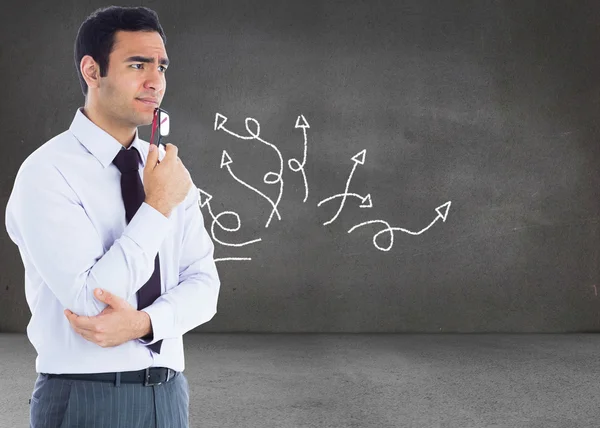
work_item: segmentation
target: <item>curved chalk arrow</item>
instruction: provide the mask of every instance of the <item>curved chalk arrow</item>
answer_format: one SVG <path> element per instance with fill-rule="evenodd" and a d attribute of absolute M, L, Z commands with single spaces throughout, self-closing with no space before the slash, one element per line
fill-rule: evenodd
<path fill-rule="evenodd" d="M 392 248 L 394 241 L 394 231 L 400 231 L 412 235 L 419 235 L 423 233 L 439 220 L 446 221 L 451 203 L 451 201 L 448 201 L 435 209 L 437 216 L 428 226 L 417 232 L 414 232 L 403 228 L 395 227 L 391 227 L 388 222 L 381 220 L 374 220 L 361 223 L 354 226 L 347 232 L 350 233 L 360 227 L 370 224 L 378 223 L 382 223 L 386 225 L 386 227 L 373 236 L 373 243 L 376 248 L 382 251 L 388 251 Z M 388 247 L 380 247 L 377 243 L 377 237 L 383 233 L 390 233 L 390 242 Z"/>
<path fill-rule="evenodd" d="M 201 208 L 207 207 L 212 220 L 211 227 L 211 234 L 214 240 L 220 244 L 225 246 L 240 247 L 261 241 L 261 238 L 237 244 L 224 242 L 217 238 L 215 232 L 215 225 L 217 225 L 223 230 L 229 232 L 237 232 L 241 227 L 241 223 L 239 215 L 232 211 L 224 211 L 215 216 L 212 210 L 210 203 L 212 196 L 208 193 L 199 188 L 198 187 L 199 203 Z M 228 227 L 222 224 L 219 220 L 219 218 L 225 215 L 232 215 L 236 220 L 237 226 L 233 227 Z"/>
<path fill-rule="evenodd" d="M 272 171 L 267 172 L 262 181 L 267 184 L 280 184 L 279 189 L 279 194 L 276 202 L 273 204 L 271 200 L 269 199 L 273 206 L 273 210 L 271 212 L 265 227 L 268 227 L 274 214 L 277 214 L 278 219 L 281 220 L 281 217 L 277 209 L 282 197 L 284 184 L 282 178 L 284 161 L 281 153 L 277 147 L 273 144 L 268 142 L 260 137 L 260 125 L 258 121 L 252 118 L 246 118 L 245 123 L 246 129 L 251 136 L 242 136 L 229 130 L 224 126 L 227 121 L 227 117 L 219 113 L 216 113 L 214 126 L 215 130 L 222 130 L 237 138 L 245 140 L 250 140 L 255 139 L 272 148 L 278 155 L 280 162 L 280 166 L 279 173 Z M 252 130 L 250 124 L 254 124 L 256 130 Z M 268 178 L 272 175 L 275 178 Z"/>
<path fill-rule="evenodd" d="M 319 206 L 324 203 L 334 199 L 337 198 L 347 196 L 356 197 L 360 199 L 361 199 L 362 204 L 358 206 L 361 208 L 372 208 L 372 201 L 370 193 L 363 197 L 364 196 L 354 193 L 346 193 L 344 194 L 338 194 L 325 199 L 321 201 L 318 205 Z"/>
<path fill-rule="evenodd" d="M 304 141 L 303 159 L 301 164 L 297 159 L 293 158 L 288 160 L 288 167 L 294 172 L 300 172 L 302 173 L 305 189 L 305 196 L 303 202 L 306 202 L 308 195 L 308 186 L 305 172 L 304 167 L 306 162 L 307 154 L 307 133 L 306 129 L 310 127 L 308 123 L 303 115 L 299 115 L 296 121 L 295 128 L 302 128 L 303 131 Z"/>
<path fill-rule="evenodd" d="M 212 198 L 212 195 L 211 195 L 199 188 L 198 189 L 199 203 L 201 208 L 203 208 L 209 203 Z"/>
<path fill-rule="evenodd" d="M 352 177 L 356 169 L 357 165 L 363 165 L 365 161 L 366 148 L 351 158 L 354 163 L 350 174 L 346 183 L 345 191 L 340 194 L 334 195 L 334 197 L 342 197 L 342 202 L 341 200 L 340 206 L 337 211 L 333 218 L 322 224 L 325 225 L 330 224 L 337 218 L 344 206 L 347 197 L 350 195 L 354 196 L 355 194 L 348 193 L 348 191 Z M 319 202 L 317 206 L 319 206 L 326 201 L 334 198 L 328 198 Z M 365 205 L 365 201 L 363 198 L 363 203 L 361 207 L 369 207 Z M 362 199 L 363 197 L 359 195 L 356 195 Z M 370 201 L 370 196 L 369 196 L 368 200 Z"/>
<path fill-rule="evenodd" d="M 214 131 L 221 130 L 237 138 L 246 140 L 250 140 L 254 139 L 254 136 L 242 136 L 231 131 L 224 127 L 224 125 L 227 121 L 228 120 L 226 116 L 219 114 L 221 113 L 216 113 L 214 125 Z"/>
<path fill-rule="evenodd" d="M 231 158 L 225 150 L 223 150 L 221 163 L 220 168 L 226 167 L 232 177 L 241 184 L 258 194 L 268 201 L 273 208 L 273 211 L 277 216 L 280 221 L 281 219 L 275 203 L 266 195 L 237 177 L 235 175 L 232 171 L 230 165 L 233 162 Z M 265 227 L 268 227 L 270 221 L 270 217 L 269 220 Z"/>

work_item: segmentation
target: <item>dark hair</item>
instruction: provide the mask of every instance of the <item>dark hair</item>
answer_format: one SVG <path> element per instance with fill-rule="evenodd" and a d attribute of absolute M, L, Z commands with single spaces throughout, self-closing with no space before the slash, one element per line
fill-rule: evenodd
<path fill-rule="evenodd" d="M 74 49 L 74 59 L 83 94 L 87 95 L 88 87 L 82 75 L 80 68 L 81 59 L 86 55 L 90 55 L 99 65 L 100 77 L 106 77 L 108 70 L 109 57 L 114 45 L 115 31 L 137 31 L 158 32 L 166 46 L 166 36 L 161 26 L 156 12 L 146 7 L 127 7 L 109 6 L 111 7 L 97 9 L 81 24 L 76 37 Z"/>

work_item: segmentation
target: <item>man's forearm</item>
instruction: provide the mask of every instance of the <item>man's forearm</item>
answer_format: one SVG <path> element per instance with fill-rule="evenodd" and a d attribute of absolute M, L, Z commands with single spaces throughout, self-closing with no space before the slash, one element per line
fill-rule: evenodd
<path fill-rule="evenodd" d="M 152 341 L 181 336 L 194 328 L 210 320 L 216 313 L 219 287 L 220 283 L 217 277 L 205 278 L 191 277 L 183 281 L 163 294 L 151 305 L 143 309 L 150 315 L 152 327 Z"/>
<path fill-rule="evenodd" d="M 137 311 L 135 320 L 132 324 L 133 329 L 134 333 L 134 339 L 138 339 L 151 340 L 153 331 L 150 317 L 147 312 L 141 311 Z"/>
<path fill-rule="evenodd" d="M 194 328 L 210 320 L 216 313 L 220 284 L 218 273 L 213 257 L 214 246 L 205 228 L 202 214 L 200 210 L 198 193 L 193 187 L 189 193 L 185 206 L 185 218 L 184 237 L 180 253 L 179 264 L 179 282 L 176 286 L 169 288 L 150 305 L 142 310 L 150 316 L 151 340 L 139 339 L 145 342 L 155 342 L 163 339 L 179 337 Z"/>

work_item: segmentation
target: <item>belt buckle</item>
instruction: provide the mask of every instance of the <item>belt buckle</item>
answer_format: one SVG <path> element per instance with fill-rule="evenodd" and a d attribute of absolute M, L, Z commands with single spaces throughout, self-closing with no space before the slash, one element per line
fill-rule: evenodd
<path fill-rule="evenodd" d="M 164 382 L 150 382 L 150 368 L 147 368 L 145 369 L 144 386 L 151 386 L 160 385 Z"/>

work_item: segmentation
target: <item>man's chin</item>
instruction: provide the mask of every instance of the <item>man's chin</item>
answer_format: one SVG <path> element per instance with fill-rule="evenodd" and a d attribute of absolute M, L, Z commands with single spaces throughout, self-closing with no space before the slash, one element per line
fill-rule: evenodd
<path fill-rule="evenodd" d="M 156 109 L 156 105 L 150 105 L 143 103 L 137 99 L 134 108 L 133 113 L 138 122 L 138 126 L 149 125 L 152 123 L 154 117 L 154 113 Z"/>
<path fill-rule="evenodd" d="M 136 124 L 136 126 L 142 126 L 151 125 L 153 120 L 154 114 L 153 112 L 149 113 L 142 112 L 138 112 L 135 116 L 134 120 Z"/>

